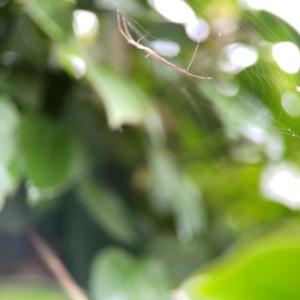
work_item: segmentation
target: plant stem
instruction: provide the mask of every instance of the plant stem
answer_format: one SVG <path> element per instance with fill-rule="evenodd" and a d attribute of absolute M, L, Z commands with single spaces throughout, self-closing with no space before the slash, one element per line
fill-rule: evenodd
<path fill-rule="evenodd" d="M 57 281 L 65 292 L 69 296 L 71 300 L 89 300 L 85 293 L 78 284 L 77 284 L 72 276 L 58 257 L 50 246 L 33 228 L 28 231 L 28 236 L 32 244 L 42 260 L 53 274 Z"/>

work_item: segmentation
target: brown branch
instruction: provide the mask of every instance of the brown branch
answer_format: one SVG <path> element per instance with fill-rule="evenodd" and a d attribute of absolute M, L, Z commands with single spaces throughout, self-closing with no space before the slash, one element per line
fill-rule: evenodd
<path fill-rule="evenodd" d="M 28 231 L 28 236 L 32 244 L 40 257 L 44 262 L 53 274 L 56 279 L 62 288 L 70 298 L 72 300 L 89 300 L 85 293 L 77 284 L 72 276 L 68 271 L 61 261 L 50 246 L 33 228 Z"/>

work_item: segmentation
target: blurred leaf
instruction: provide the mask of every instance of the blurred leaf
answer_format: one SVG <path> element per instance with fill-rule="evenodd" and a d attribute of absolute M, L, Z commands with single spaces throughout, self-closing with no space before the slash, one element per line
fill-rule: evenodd
<path fill-rule="evenodd" d="M 88 68 L 88 72 L 87 76 L 91 84 L 101 98 L 105 107 L 109 125 L 113 129 L 117 129 L 126 124 L 134 125 L 143 124 L 147 113 L 150 111 L 151 107 L 150 101 L 142 91 L 130 81 L 119 76 L 109 69 L 102 66 L 95 67 L 90 64 Z"/>
<path fill-rule="evenodd" d="M 35 115 L 26 115 L 23 120 L 20 135 L 20 144 L 24 159 L 24 163 L 28 178 L 33 183 L 31 188 L 42 189 L 47 189 L 52 196 L 64 185 L 72 178 L 73 172 L 73 167 L 75 155 L 75 145 L 71 136 L 63 126 L 52 123 L 46 119 Z"/>
<path fill-rule="evenodd" d="M 8 164 L 15 155 L 17 150 L 16 145 L 16 139 L 15 134 L 17 129 L 19 125 L 19 114 L 15 105 L 9 101 L 8 97 L 0 96 L 0 154 L 0 164 Z"/>
<path fill-rule="evenodd" d="M 152 299 L 161 300 L 170 299 L 170 282 L 166 275 L 164 270 L 158 262 L 150 259 L 142 259 L 136 260 L 124 251 L 116 249 L 107 249 L 99 254 L 95 259 L 92 265 L 90 280 L 90 284 L 91 292 L 95 300 L 121 299 L 124 300 L 154 300 Z"/>
<path fill-rule="evenodd" d="M 138 14 L 143 8 L 141 3 L 137 0 L 128 0 L 125 2 L 122 0 L 113 0 L 115 1 L 107 0 L 95 0 L 95 4 L 96 6 L 101 8 L 102 9 L 106 9 L 115 10 L 117 7 L 121 12 L 125 12 L 129 14 Z"/>
<path fill-rule="evenodd" d="M 108 68 L 101 66 L 95 67 L 95 62 L 90 60 L 88 56 L 86 57 L 75 40 L 72 31 L 70 27 L 72 15 L 67 6 L 65 0 L 56 0 L 44 6 L 42 0 L 34 0 L 24 8 L 31 17 L 50 37 L 53 41 L 60 42 L 60 46 L 58 49 L 58 53 L 60 61 L 65 70 L 76 78 L 81 78 L 87 71 L 87 77 L 91 85 L 102 99 L 107 115 L 109 126 L 113 129 L 119 129 L 123 124 L 138 125 L 143 123 L 146 114 L 151 107 L 149 101 L 140 89 L 131 82 L 122 78 Z"/>
<path fill-rule="evenodd" d="M 15 284 L 9 283 L 0 283 L 0 288 L 1 300 L 39 300 L 43 299 L 44 300 L 69 300 L 69 298 L 59 289 L 55 287 L 44 285 L 35 285 L 27 283 L 26 284 L 22 283 Z"/>
<path fill-rule="evenodd" d="M 6 201 L 5 205 L 0 213 L 0 229 L 1 233 L 7 234 L 15 236 L 21 235 L 24 231 L 24 228 L 28 228 L 31 224 L 32 220 L 34 217 L 34 213 L 27 204 L 24 200 L 24 193 L 20 193 L 18 192 Z M 1 245 L 10 247 L 5 242 L 5 240 L 1 239 Z M 21 247 L 20 250 L 22 252 L 25 250 Z M 0 282 L 0 291 L 1 289 L 1 280 Z M 6 268 L 2 264 L 2 268 Z"/>
<path fill-rule="evenodd" d="M 300 265 L 300 237 L 299 224 L 293 226 L 287 226 L 283 229 L 266 236 L 260 237 L 254 236 L 252 240 L 238 245 L 217 261 L 212 265 L 189 279 L 183 284 L 182 290 L 186 292 L 192 300 L 208 299 L 233 300 L 253 300 L 260 299 L 269 300 L 300 299 L 299 283 L 298 276 Z"/>
<path fill-rule="evenodd" d="M 151 197 L 153 206 L 158 210 L 156 211 L 165 213 L 172 212 L 175 217 L 178 236 L 182 242 L 189 242 L 202 232 L 203 232 L 206 224 L 202 206 L 201 203 L 201 195 L 199 191 L 188 178 L 185 178 L 175 163 L 173 157 L 165 149 L 151 147 L 148 153 L 152 177 L 151 188 Z"/>
<path fill-rule="evenodd" d="M 0 96 L 0 209 L 3 207 L 6 196 L 12 193 L 17 186 L 20 178 L 19 173 L 19 167 L 16 156 L 17 152 L 16 133 L 19 126 L 19 114 L 14 104 L 11 103 L 7 97 Z"/>
<path fill-rule="evenodd" d="M 246 168 L 244 164 L 236 164 L 220 162 L 216 160 L 210 161 L 207 159 L 202 161 L 192 161 L 187 169 L 189 174 L 200 187 L 207 200 L 213 208 L 215 216 L 217 219 L 213 226 L 216 226 L 216 222 L 221 222 L 224 229 L 226 228 L 232 230 L 235 234 L 244 232 L 263 223 L 268 223 L 282 218 L 287 215 L 288 211 L 284 206 L 267 201 L 261 194 L 258 189 L 262 165 L 258 164 L 249 164 Z M 212 184 L 212 182 L 217 182 L 219 188 Z M 222 232 L 221 236 L 225 236 Z"/>
<path fill-rule="evenodd" d="M 11 195 L 16 188 L 17 188 L 19 181 L 20 178 L 18 170 L 16 170 L 16 173 L 10 172 L 9 167 L 8 170 L 5 166 L 1 165 L 0 166 L 0 210 L 2 209 L 5 203 L 5 200 L 7 196 Z"/>
<path fill-rule="evenodd" d="M 85 75 L 86 71 L 86 63 L 83 57 L 78 49 L 76 44 L 73 43 L 72 44 L 70 40 L 68 45 L 59 45 L 56 49 L 59 61 L 64 70 L 74 78 L 76 79 L 80 79 L 81 78 Z"/>
<path fill-rule="evenodd" d="M 224 81 L 220 85 L 209 82 L 205 82 L 201 85 L 201 89 L 212 102 L 223 124 L 224 129 L 230 138 L 236 138 L 242 135 L 244 135 L 247 128 L 246 126 L 255 125 L 260 128 L 264 128 L 271 123 L 271 118 L 263 117 L 269 115 L 271 116 L 271 112 L 256 98 L 246 90 L 242 90 L 242 87 L 238 87 L 232 88 L 228 82 Z M 236 89 L 237 95 L 228 97 L 225 93 L 231 90 L 229 88 Z M 231 83 L 231 85 L 238 85 L 235 83 Z"/>
<path fill-rule="evenodd" d="M 265 11 L 255 12 L 239 5 L 241 1 L 203 1 L 189 0 L 196 15 L 206 22 L 212 33 L 201 46 L 191 67 L 195 72 L 214 73 L 212 81 L 193 80 L 154 60 L 149 61 L 128 45 L 118 30 L 115 11 L 116 6 L 126 18 L 130 30 L 136 40 L 146 35 L 142 43 L 146 45 L 153 40 L 168 38 L 181 45 L 182 52 L 170 62 L 187 66 L 195 46 L 186 33 L 200 24 L 176 24 L 167 21 L 159 11 L 138 0 L 95 0 L 91 1 L 57 0 L 0 0 L 0 88 L 17 104 L 16 119 L 8 101 L 0 110 L 0 203 L 14 190 L 23 174 L 25 185 L 6 204 L 0 216 L 0 228 L 11 238 L 33 223 L 53 241 L 68 241 L 62 253 L 77 280 L 85 287 L 91 255 L 111 244 L 111 238 L 129 244 L 131 252 L 140 253 L 147 250 L 166 263 L 168 269 L 178 280 L 224 249 L 242 232 L 279 219 L 298 218 L 298 214 L 276 204 L 264 201 L 258 190 L 261 173 L 265 165 L 287 156 L 297 164 L 300 156 L 299 139 L 286 137 L 292 135 L 299 137 L 297 119 L 291 116 L 283 102 L 286 92 L 296 92 L 298 74 L 287 74 L 277 66 L 272 53 L 274 43 L 285 40 L 297 44 L 299 35 L 280 20 Z M 196 299 L 279 299 L 300 298 L 295 290 L 299 257 L 295 254 L 300 236 L 287 230 L 283 235 L 274 236 L 274 242 L 261 238 L 233 251 L 216 265 L 193 277 L 181 291 Z M 99 255 L 92 267 L 91 287 L 95 299 L 166 299 L 169 294 L 168 282 L 153 260 L 135 259 L 121 251 L 109 250 Z M 84 9 L 101 17 L 101 35 L 89 46 L 72 33 L 73 14 L 78 9 Z M 247 57 L 236 58 L 226 51 L 241 43 L 256 48 L 260 58 L 255 64 L 238 73 L 226 72 L 225 65 L 246 66 Z M 7 261 L 0 269 L 0 275 L 8 269 L 24 272 L 24 263 L 10 255 L 16 252 L 26 254 L 27 245 L 12 252 L 0 234 L 0 243 L 9 254 Z M 24 188 L 32 204 L 42 199 L 57 197 L 56 201 L 50 214 L 27 206 Z M 59 108 L 61 118 L 72 126 L 72 136 L 63 125 L 48 120 L 54 109 Z M 73 192 L 56 197 L 72 185 L 78 175 L 91 179 Z M 132 214 L 126 210 L 126 202 L 118 197 L 119 188 L 135 200 Z M 287 176 L 290 185 L 284 183 L 277 187 L 289 197 L 293 188 L 297 189 L 297 181 Z M 83 171 L 77 155 L 79 139 L 85 151 L 84 158 L 90 162 Z M 118 129 L 125 124 L 141 126 L 113 133 L 106 128 L 104 111 L 111 129 Z M 107 177 L 110 187 L 97 186 L 98 175 Z M 14 145 L 15 129 L 20 135 L 20 150 Z M 136 225 L 143 236 L 136 236 L 130 221 Z M 27 115 L 27 111 L 44 111 L 40 116 Z M 150 194 L 154 212 L 144 200 Z M 134 174 L 134 181 L 121 179 L 127 174 Z M 18 123 L 19 114 L 25 115 L 21 129 Z M 25 290 L 15 298 L 27 299 Z M 142 149 L 142 138 L 150 140 Z M 48 299 L 41 294 L 30 298 Z M 187 299 L 183 293 L 177 300 Z M 86 18 L 82 25 L 90 25 Z M 94 102 L 102 108 L 97 111 Z M 78 196 L 82 204 L 77 207 Z"/>
<path fill-rule="evenodd" d="M 132 226 L 129 213 L 122 201 L 114 192 L 102 186 L 97 185 L 90 183 L 86 183 L 80 185 L 78 192 L 82 204 L 95 222 L 98 225 L 105 230 L 115 238 L 123 242 L 129 243 L 133 241 L 135 237 L 135 233 Z"/>
<path fill-rule="evenodd" d="M 27 13 L 39 26 L 52 40 L 57 42 L 66 41 L 68 37 L 73 34 L 72 23 L 72 12 L 71 8 L 70 1 L 64 0 L 54 0 L 50 1 L 36 0 L 29 1 L 25 0 L 20 0 L 21 3 L 25 4 L 24 8 Z"/>
<path fill-rule="evenodd" d="M 45 83 L 45 79 L 43 76 L 31 73 L 27 71 L 23 72 L 18 70 L 14 70 L 14 72 L 6 79 L 2 81 L 0 79 L 0 89 L 4 91 L 13 97 L 18 99 L 18 102 L 27 107 L 34 109 L 39 108 L 41 96 L 44 91 Z"/>
<path fill-rule="evenodd" d="M 202 239 L 195 241 L 196 242 L 188 245 L 180 243 L 176 235 L 164 234 L 160 235 L 156 235 L 150 243 L 149 252 L 152 254 L 150 255 L 158 258 L 163 261 L 167 268 L 167 269 L 177 281 L 180 282 L 193 272 L 211 256 L 211 250 L 207 242 Z"/>
<path fill-rule="evenodd" d="M 237 140 L 243 138 L 252 143 L 252 150 L 250 143 L 244 147 L 241 145 L 233 151 L 233 155 L 236 160 L 240 160 L 246 162 L 255 162 L 260 160 L 260 152 L 264 151 L 266 155 L 272 159 L 280 159 L 284 152 L 284 145 L 283 140 L 273 123 L 279 126 L 283 131 L 288 129 L 284 125 L 278 122 L 274 119 L 271 111 L 264 104 L 261 99 L 256 97 L 246 89 L 240 86 L 237 90 L 237 95 L 230 97 L 226 96 L 226 90 L 230 90 L 226 82 L 219 86 L 216 84 L 205 82 L 201 87 L 201 89 L 213 103 L 216 111 L 223 124 L 223 129 L 232 140 Z"/>

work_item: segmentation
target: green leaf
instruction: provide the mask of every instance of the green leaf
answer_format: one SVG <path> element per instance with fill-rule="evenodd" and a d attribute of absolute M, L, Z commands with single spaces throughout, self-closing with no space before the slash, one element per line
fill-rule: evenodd
<path fill-rule="evenodd" d="M 150 165 L 152 178 L 150 194 L 151 198 L 151 202 L 158 212 L 167 213 L 171 212 L 175 217 L 178 236 L 181 241 L 186 243 L 191 241 L 203 231 L 206 225 L 205 217 L 203 211 L 201 201 L 201 195 L 199 191 L 188 178 L 184 178 L 183 172 L 179 169 L 170 153 L 161 147 L 149 147 L 148 157 Z"/>
<path fill-rule="evenodd" d="M 197 269 L 199 265 L 208 260 L 212 254 L 211 251 L 212 251 L 204 240 L 205 239 L 198 239 L 193 243 L 188 245 L 181 243 L 178 239 L 176 235 L 161 233 L 163 234 L 158 234 L 150 241 L 150 245 L 148 247 L 148 252 L 151 253 L 151 256 L 156 257 L 163 261 L 166 266 L 168 271 L 172 274 L 172 278 L 176 279 L 176 282 L 181 282 L 189 275 Z"/>
<path fill-rule="evenodd" d="M 119 76 L 111 70 L 102 66 L 95 66 L 95 62 L 90 59 L 79 46 L 75 38 L 71 27 L 72 21 L 72 14 L 67 1 L 63 0 L 59 0 L 51 1 L 46 3 L 42 0 L 34 0 L 25 6 L 25 10 L 28 14 L 49 37 L 56 43 L 58 57 L 62 66 L 66 71 L 77 79 L 81 78 L 86 74 L 88 81 L 98 94 L 103 102 L 106 112 L 110 128 L 117 129 L 125 124 L 134 125 L 142 125 L 151 107 L 150 102 L 146 96 L 134 83 Z"/>
<path fill-rule="evenodd" d="M 70 300 L 61 290 L 56 287 L 48 285 L 42 284 L 37 285 L 26 283 L 0 283 L 1 296 L 1 300 L 42 300 L 40 299 L 47 300 Z"/>
<path fill-rule="evenodd" d="M 16 133 L 19 126 L 19 115 L 17 110 L 15 106 L 11 103 L 7 97 L 0 96 L 0 211 L 3 206 L 5 202 L 5 198 L 13 192 L 17 186 L 20 178 L 19 173 L 19 166 L 17 162 L 17 148 Z"/>
<path fill-rule="evenodd" d="M 21 105 L 31 109 L 36 109 L 40 107 L 40 100 L 42 96 L 43 98 L 43 93 L 45 89 L 45 78 L 41 74 L 37 74 L 29 73 L 26 69 L 25 71 L 19 70 L 15 70 L 6 80 L 0 81 L 0 90 L 4 91 L 8 94 L 14 99 L 18 99 L 18 103 Z"/>
<path fill-rule="evenodd" d="M 95 300 L 121 299 L 124 300 L 154 300 L 152 299 L 161 300 L 170 299 L 170 282 L 162 267 L 157 261 L 149 259 L 135 259 L 124 251 L 116 249 L 107 249 L 98 255 L 93 262 L 90 277 L 90 284 L 91 292 Z"/>
<path fill-rule="evenodd" d="M 131 82 L 119 76 L 108 68 L 100 67 L 95 67 L 95 63 L 91 61 L 84 55 L 75 41 L 71 26 L 72 22 L 72 15 L 66 1 L 60 0 L 51 1 L 45 5 L 44 1 L 40 0 L 34 0 L 25 6 L 25 10 L 29 15 L 50 37 L 54 41 L 59 43 L 58 53 L 60 61 L 64 69 L 69 73 L 78 78 L 82 77 L 85 73 L 85 65 L 87 62 L 87 77 L 91 84 L 103 101 L 107 115 L 109 124 L 112 129 L 117 129 L 124 124 L 137 125 L 143 123 L 146 113 L 150 107 L 147 97 Z M 80 64 L 84 65 L 84 70 L 79 70 L 74 60 L 80 60 Z"/>
<path fill-rule="evenodd" d="M 88 67 L 87 77 L 91 84 L 103 101 L 107 116 L 109 125 L 113 129 L 118 129 L 124 124 L 136 125 L 143 124 L 147 113 L 151 110 L 151 105 L 149 100 L 146 96 L 133 82 L 126 80 L 109 69 L 102 66 L 95 67 L 90 64 Z"/>
<path fill-rule="evenodd" d="M 130 216 L 128 211 L 120 198 L 112 191 L 108 189 L 103 186 L 97 186 L 91 183 L 81 184 L 81 185 L 78 191 L 79 197 L 83 206 L 87 211 L 95 222 L 97 224 L 115 238 L 123 242 L 129 243 L 133 241 L 136 237 L 130 220 Z"/>
<path fill-rule="evenodd" d="M 24 2 L 24 7 L 25 11 L 53 41 L 61 42 L 67 40 L 68 36 L 73 35 L 72 22 L 72 12 L 71 8 L 70 1 L 64 0 L 54 0 L 50 1 L 36 0 L 29 1 L 25 0 L 21 0 L 20 3 Z"/>
<path fill-rule="evenodd" d="M 0 96 L 0 155 L 0 164 L 8 164 L 16 154 L 17 149 L 16 144 L 16 131 L 18 128 L 20 120 L 19 114 L 15 105 L 10 102 L 8 98 L 4 96 Z"/>
<path fill-rule="evenodd" d="M 56 52 L 60 63 L 63 69 L 74 78 L 76 79 L 80 79 L 81 78 L 85 75 L 86 71 L 86 63 L 83 56 L 77 47 L 76 43 L 71 43 L 71 41 L 69 41 L 68 45 L 64 44 L 62 44 L 56 47 Z"/>
<path fill-rule="evenodd" d="M 7 166 L 0 165 L 0 212 L 3 207 L 4 206 L 6 197 L 10 195 L 14 192 L 18 185 L 20 177 L 20 174 L 18 169 L 18 165 L 15 165 L 16 170 L 14 170 L 10 170 L 9 166 L 5 167 Z M 15 175 L 14 172 L 14 171 L 15 171 Z"/>
<path fill-rule="evenodd" d="M 183 284 L 182 289 L 193 300 L 207 300 L 211 299 L 228 300 L 255 300 L 259 299 L 270 300 L 300 299 L 299 280 L 298 276 L 300 267 L 300 237 L 299 224 L 295 226 L 288 226 L 281 230 L 267 236 L 260 237 L 256 237 L 250 242 L 242 243 L 235 247 L 212 265 L 205 270 L 193 276 Z"/>
<path fill-rule="evenodd" d="M 23 120 L 20 135 L 20 143 L 24 161 L 24 163 L 28 178 L 31 182 L 30 186 L 32 194 L 32 198 L 37 198 L 38 189 L 48 189 L 49 195 L 52 195 L 68 183 L 68 181 L 72 178 L 75 155 L 75 144 L 71 136 L 65 128 L 61 125 L 52 123 L 46 119 L 36 115 L 26 115 Z"/>
<path fill-rule="evenodd" d="M 260 100 L 252 95 L 251 98 L 246 90 L 241 90 L 238 95 L 229 97 L 224 95 L 225 91 L 230 91 L 231 85 L 239 87 L 236 81 L 230 84 L 226 82 L 222 83 L 223 93 L 219 91 L 213 83 L 209 82 L 204 82 L 201 86 L 201 90 L 212 102 L 219 117 L 223 124 L 223 127 L 229 137 L 236 138 L 245 135 L 245 129 L 248 126 L 256 126 L 265 130 L 266 125 L 270 126 L 271 118 L 264 117 L 259 119 L 257 111 L 259 111 L 261 115 L 271 115 L 271 112 L 263 104 Z M 247 101 L 241 101 L 241 99 L 247 99 Z"/>

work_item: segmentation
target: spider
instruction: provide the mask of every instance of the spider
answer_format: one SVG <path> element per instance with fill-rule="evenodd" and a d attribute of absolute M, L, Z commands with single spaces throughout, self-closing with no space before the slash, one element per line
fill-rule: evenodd
<path fill-rule="evenodd" d="M 140 44 L 139 43 L 140 39 L 136 42 L 131 35 L 128 28 L 125 18 L 123 17 L 121 23 L 121 19 L 120 14 L 118 9 L 117 11 L 117 15 L 118 29 L 119 31 L 127 41 L 128 43 L 129 44 L 146 53 L 146 57 L 152 57 L 163 63 L 168 66 L 180 72 L 192 77 L 209 80 L 213 78 L 209 77 L 204 77 L 189 73 L 189 69 L 194 59 L 198 49 L 199 45 L 199 40 L 191 60 L 187 68 L 185 69 L 179 67 L 160 56 L 158 53 L 151 49 Z M 122 26 L 122 22 L 123 24 L 123 29 Z"/>

